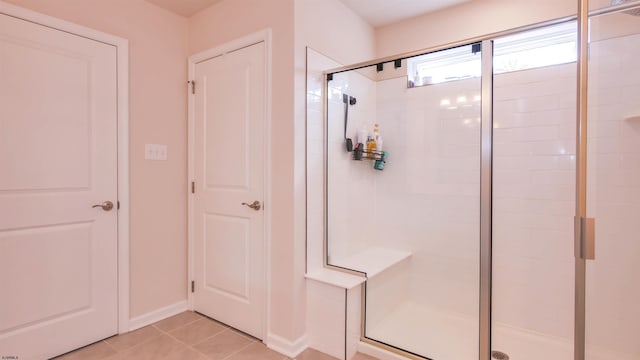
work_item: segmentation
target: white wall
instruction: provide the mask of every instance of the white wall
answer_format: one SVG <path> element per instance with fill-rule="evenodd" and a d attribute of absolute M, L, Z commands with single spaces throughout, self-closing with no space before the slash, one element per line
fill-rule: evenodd
<path fill-rule="evenodd" d="M 325 156 L 324 149 L 325 135 L 323 94 L 326 90 L 324 88 L 324 70 L 339 67 L 339 63 L 319 53 L 311 48 L 307 48 L 306 71 L 306 160 L 307 167 L 306 174 L 306 212 L 307 216 L 306 241 L 306 272 L 313 272 L 323 267 L 324 261 L 324 244 L 325 224 L 324 217 L 325 187 L 324 160 Z"/>

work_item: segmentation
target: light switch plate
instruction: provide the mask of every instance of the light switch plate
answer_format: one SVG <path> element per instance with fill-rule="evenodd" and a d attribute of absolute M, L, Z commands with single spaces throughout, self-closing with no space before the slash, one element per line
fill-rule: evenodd
<path fill-rule="evenodd" d="M 161 144 L 145 144 L 145 160 L 167 161 L 167 145 Z"/>

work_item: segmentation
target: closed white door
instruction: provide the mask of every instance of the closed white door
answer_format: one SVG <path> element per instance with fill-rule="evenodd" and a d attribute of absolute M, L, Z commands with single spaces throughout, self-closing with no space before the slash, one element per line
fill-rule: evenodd
<path fill-rule="evenodd" d="M 6 15 L 0 14 L 0 345 L 0 355 L 21 359 L 43 359 L 61 354 L 117 333 L 117 155 L 116 48 L 110 45 Z M 109 211 L 92 205 L 111 201 L 115 207 Z"/>
<path fill-rule="evenodd" d="M 195 64 L 195 121 L 194 154 L 195 186 L 193 219 L 194 231 L 195 292 L 193 297 L 195 310 L 261 339 L 264 335 L 265 292 L 264 229 L 264 135 L 266 106 L 264 42 L 233 51 Z M 255 202 L 257 206 L 248 207 Z"/>

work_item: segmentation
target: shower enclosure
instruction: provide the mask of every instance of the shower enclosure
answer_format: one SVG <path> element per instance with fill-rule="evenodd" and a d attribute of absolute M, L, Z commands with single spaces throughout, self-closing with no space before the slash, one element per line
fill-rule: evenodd
<path fill-rule="evenodd" d="M 567 360 L 640 359 L 640 242 L 633 227 L 640 214 L 640 69 L 637 65 L 640 46 L 640 9 L 624 5 L 590 11 L 587 103 L 578 101 L 576 90 L 577 25 L 575 19 L 564 19 L 437 49 L 336 69 L 325 74 L 325 172 L 326 266 L 364 276 L 362 340 L 411 357 L 444 360 L 474 359 Z M 586 216 L 595 219 L 595 260 L 576 259 L 574 237 L 576 209 L 576 178 L 586 184 Z M 586 142 L 577 150 L 576 122 L 578 105 L 586 106 Z M 586 174 L 576 177 L 577 166 L 586 154 Z M 590 221 L 577 222 L 589 239 Z M 378 148 L 366 146 L 372 139 Z"/>

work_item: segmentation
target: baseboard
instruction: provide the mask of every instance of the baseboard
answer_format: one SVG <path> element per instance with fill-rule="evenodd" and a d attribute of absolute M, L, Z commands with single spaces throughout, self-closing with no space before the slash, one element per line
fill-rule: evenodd
<path fill-rule="evenodd" d="M 303 352 L 308 347 L 306 334 L 302 336 L 293 342 L 276 335 L 272 334 L 268 334 L 265 343 L 267 347 L 290 358 L 294 358 Z"/>
<path fill-rule="evenodd" d="M 189 309 L 189 304 L 187 300 L 179 302 L 136 317 L 129 320 L 129 331 L 135 330 L 151 324 L 167 318 L 185 311 Z"/>

